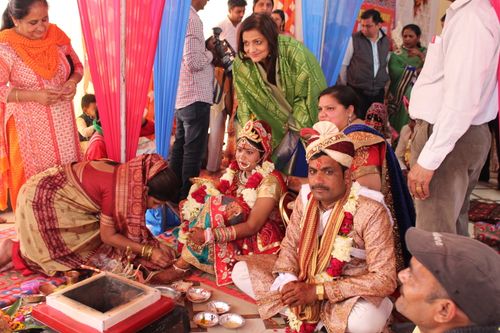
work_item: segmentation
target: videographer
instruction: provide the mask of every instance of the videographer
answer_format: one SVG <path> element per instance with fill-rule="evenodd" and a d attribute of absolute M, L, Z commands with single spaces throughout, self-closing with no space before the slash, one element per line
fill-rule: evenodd
<path fill-rule="evenodd" d="M 223 149 L 226 119 L 230 116 L 228 127 L 228 140 L 225 151 L 226 160 L 232 160 L 234 155 L 234 143 L 235 137 L 233 104 L 234 106 L 234 89 L 232 79 L 232 63 L 238 50 L 237 39 L 237 30 L 243 18 L 247 4 L 246 0 L 228 0 L 228 16 L 218 24 L 214 29 L 214 36 L 209 39 L 209 43 L 213 43 L 215 72 L 215 77 L 221 89 L 220 98 L 215 100 L 210 112 L 210 133 L 208 147 L 207 171 L 210 173 L 215 173 L 220 170 L 223 156 Z"/>

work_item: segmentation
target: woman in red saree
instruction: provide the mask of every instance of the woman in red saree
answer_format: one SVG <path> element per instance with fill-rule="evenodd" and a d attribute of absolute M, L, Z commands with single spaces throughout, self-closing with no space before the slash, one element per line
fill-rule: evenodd
<path fill-rule="evenodd" d="M 30 178 L 23 186 L 19 194 L 19 202 L 15 220 L 19 242 L 12 242 L 12 251 L 8 248 L 12 241 L 4 240 L 1 246 L 9 252 L 0 259 L 0 267 L 8 264 L 12 257 L 15 268 L 28 272 L 35 271 L 50 275 L 87 265 L 110 271 L 118 264 L 125 264 L 131 261 L 152 270 L 166 267 L 174 259 L 174 251 L 160 245 L 145 225 L 145 209 L 155 207 L 170 199 L 175 195 L 180 183 L 165 161 L 158 155 L 142 155 L 122 164 L 105 161 L 95 161 L 76 163 L 51 168 Z"/>
<path fill-rule="evenodd" d="M 195 182 L 186 201 L 181 205 L 182 216 L 184 221 L 177 235 L 180 243 L 184 243 L 180 258 L 168 269 L 155 275 L 151 281 L 158 283 L 166 283 L 180 278 L 187 273 L 191 266 L 215 275 L 217 285 L 232 284 L 231 275 L 232 268 L 238 254 L 269 254 L 278 252 L 285 229 L 280 216 L 278 206 L 279 199 L 286 188 L 280 173 L 274 169 L 274 165 L 268 159 L 272 151 L 269 125 L 261 121 L 249 121 L 240 132 L 237 142 L 236 161 L 232 162 L 216 187 L 211 181 L 201 180 Z"/>

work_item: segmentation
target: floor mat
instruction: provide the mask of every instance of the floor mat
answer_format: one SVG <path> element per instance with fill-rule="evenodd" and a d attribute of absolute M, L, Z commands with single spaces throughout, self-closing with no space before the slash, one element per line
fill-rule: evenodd
<path fill-rule="evenodd" d="M 495 223 L 500 222 L 500 204 L 496 202 L 483 200 L 479 201 L 480 200 L 471 200 L 469 210 L 469 220 L 472 222 L 477 222 L 482 221 L 480 222 Z"/>
<path fill-rule="evenodd" d="M 0 308 L 2 308 L 12 304 L 19 298 L 24 295 L 32 294 L 32 291 L 24 291 L 20 288 L 22 284 L 29 281 L 38 280 L 40 284 L 42 283 L 49 282 L 56 286 L 64 284 L 66 280 L 65 277 L 48 277 L 41 274 L 34 274 L 27 276 L 23 276 L 20 271 L 12 270 L 0 273 Z M 7 238 L 15 238 L 16 236 L 15 227 L 0 230 L 0 239 Z"/>
<path fill-rule="evenodd" d="M 232 296 L 246 301 L 253 304 L 256 304 L 255 300 L 254 300 L 246 294 L 242 292 L 233 284 L 228 285 L 224 286 L 217 286 L 214 275 L 197 270 L 191 276 L 187 278 L 187 280 L 200 282 L 205 284 L 213 288 L 221 291 L 227 294 Z"/>

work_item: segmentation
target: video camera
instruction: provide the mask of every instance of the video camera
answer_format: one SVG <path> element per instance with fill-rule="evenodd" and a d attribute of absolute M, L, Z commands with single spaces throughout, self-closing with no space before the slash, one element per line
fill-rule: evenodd
<path fill-rule="evenodd" d="M 232 65 L 235 58 L 236 53 L 229 43 L 225 39 L 220 41 L 220 34 L 222 33 L 222 29 L 218 27 L 213 27 L 213 33 L 215 49 L 215 55 L 217 59 L 220 64 L 220 66 L 224 68 L 226 72 L 232 72 Z"/>

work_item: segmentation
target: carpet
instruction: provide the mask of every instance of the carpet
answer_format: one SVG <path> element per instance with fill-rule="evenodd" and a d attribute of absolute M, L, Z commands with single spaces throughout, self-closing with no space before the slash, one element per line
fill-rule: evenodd
<path fill-rule="evenodd" d="M 256 304 L 255 300 L 254 300 L 246 294 L 242 292 L 233 284 L 228 285 L 224 286 L 217 286 L 215 280 L 215 276 L 198 270 L 194 270 L 196 271 L 190 276 L 185 279 L 187 280 L 194 281 L 198 282 L 203 283 L 213 288 L 223 292 L 234 297 L 241 299 L 253 304 Z"/>
<path fill-rule="evenodd" d="M 472 222 L 485 222 L 495 224 L 500 221 L 500 204 L 496 202 L 491 201 L 487 201 L 471 200 L 469 210 L 469 220 Z"/>
<path fill-rule="evenodd" d="M 24 295 L 28 295 L 34 293 L 31 291 L 24 291 L 21 289 L 21 285 L 29 281 L 37 280 L 41 283 L 49 282 L 56 286 L 61 285 L 65 283 L 65 277 L 50 277 L 40 274 L 34 274 L 27 276 L 23 276 L 20 271 L 12 270 L 0 273 L 0 308 L 8 306 L 15 302 L 16 300 Z M 16 232 L 14 227 L 0 230 L 0 239 L 7 238 L 16 238 Z"/>

